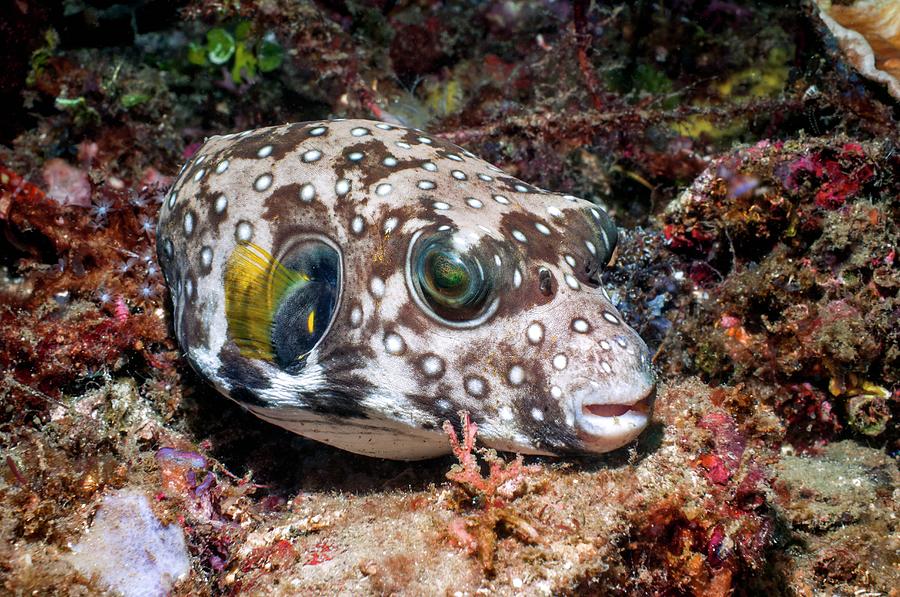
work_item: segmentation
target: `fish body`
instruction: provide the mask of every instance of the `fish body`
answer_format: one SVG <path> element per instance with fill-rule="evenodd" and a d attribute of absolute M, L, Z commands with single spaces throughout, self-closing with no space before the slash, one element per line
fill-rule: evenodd
<path fill-rule="evenodd" d="M 441 424 L 465 410 L 478 425 L 481 442 L 496 449 L 539 454 L 609 451 L 632 441 L 648 423 L 656 386 L 646 344 L 624 321 L 599 282 L 599 272 L 613 255 L 618 231 L 605 212 L 591 202 L 542 190 L 512 177 L 460 147 L 415 129 L 367 120 L 335 120 L 283 125 L 210 138 L 184 167 L 161 208 L 157 238 L 159 259 L 171 292 L 175 333 L 193 367 L 219 390 L 261 418 L 315 440 L 365 455 L 408 460 L 432 457 L 450 451 Z"/>

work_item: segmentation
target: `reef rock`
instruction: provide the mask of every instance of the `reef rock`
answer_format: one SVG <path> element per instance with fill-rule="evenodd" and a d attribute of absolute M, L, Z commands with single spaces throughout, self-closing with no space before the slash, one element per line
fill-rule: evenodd
<path fill-rule="evenodd" d="M 127 597 L 155 597 L 168 594 L 174 583 L 189 572 L 190 564 L 182 530 L 176 525 L 164 526 L 155 516 L 145 495 L 133 490 L 122 490 L 105 496 L 91 527 L 74 547 L 70 562 L 85 576 L 96 576 L 103 584 Z"/>

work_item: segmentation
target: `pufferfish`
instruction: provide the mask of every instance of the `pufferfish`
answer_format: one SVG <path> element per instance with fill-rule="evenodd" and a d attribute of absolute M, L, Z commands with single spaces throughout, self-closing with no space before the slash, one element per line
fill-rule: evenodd
<path fill-rule="evenodd" d="M 157 238 L 158 254 L 172 297 L 175 333 L 191 365 L 220 391 L 257 416 L 306 437 L 356 453 L 400 460 L 424 459 L 450 452 L 442 424 L 466 410 L 478 426 L 481 443 L 499 450 L 541 455 L 610 451 L 631 442 L 649 424 L 656 382 L 646 344 L 623 320 L 598 278 L 615 251 L 618 232 L 606 212 L 586 200 L 545 191 L 508 175 L 464 149 L 413 128 L 366 120 L 330 120 L 269 127 L 209 138 L 184 167 L 161 207 Z"/>

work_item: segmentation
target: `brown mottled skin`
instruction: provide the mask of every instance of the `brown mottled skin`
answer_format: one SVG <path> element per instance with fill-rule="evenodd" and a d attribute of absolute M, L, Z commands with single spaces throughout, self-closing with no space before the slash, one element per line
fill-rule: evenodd
<path fill-rule="evenodd" d="M 550 454 L 612 450 L 634 439 L 646 425 L 652 404 L 654 381 L 645 343 L 623 321 L 596 279 L 613 252 L 617 230 L 604 212 L 588 201 L 543 191 L 509 176 L 457 146 L 413 129 L 359 119 L 290 124 L 210 138 L 186 165 L 161 210 L 158 232 L 159 257 L 173 296 L 175 333 L 193 366 L 217 388 L 259 416 L 301 434 L 354 452 L 396 459 L 426 458 L 450 451 L 440 425 L 445 420 L 458 421 L 458 410 L 469 410 L 484 443 L 502 450 Z M 340 293 L 328 329 L 302 364 L 286 368 L 270 360 L 249 358 L 231 337 L 225 311 L 224 273 L 238 242 L 251 242 L 280 259 L 303 238 L 314 238 L 340 252 Z M 471 319 L 455 324 L 435 315 L 416 287 L 413 255 L 434 235 L 449 237 L 460 252 L 470 252 L 492 276 L 490 300 Z"/>

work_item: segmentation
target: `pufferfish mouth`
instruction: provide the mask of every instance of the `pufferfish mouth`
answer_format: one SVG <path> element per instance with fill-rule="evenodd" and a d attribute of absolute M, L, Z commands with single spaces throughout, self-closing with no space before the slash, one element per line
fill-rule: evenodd
<path fill-rule="evenodd" d="M 625 390 L 621 389 L 604 391 L 599 387 L 594 386 L 577 393 L 574 406 L 576 423 L 579 436 L 588 451 L 604 452 L 616 449 L 635 439 L 648 426 L 656 393 L 656 386 L 652 379 L 648 379 Z"/>
<path fill-rule="evenodd" d="M 645 415 L 649 413 L 652 399 L 648 396 L 632 404 L 593 404 L 583 403 L 582 408 L 585 415 L 601 417 L 619 417 L 633 411 Z"/>

